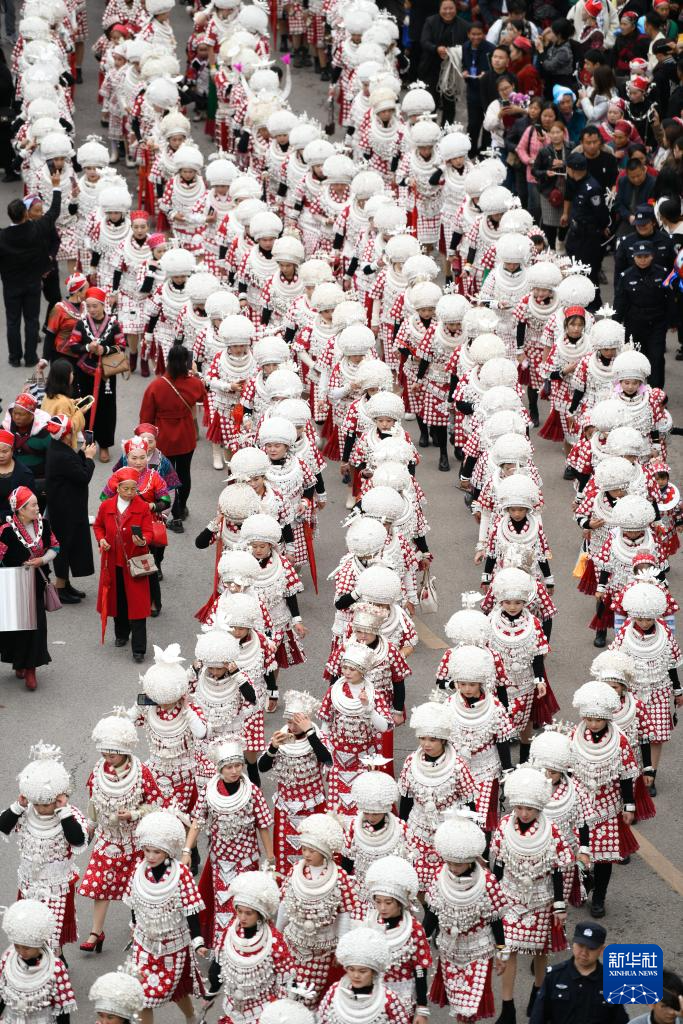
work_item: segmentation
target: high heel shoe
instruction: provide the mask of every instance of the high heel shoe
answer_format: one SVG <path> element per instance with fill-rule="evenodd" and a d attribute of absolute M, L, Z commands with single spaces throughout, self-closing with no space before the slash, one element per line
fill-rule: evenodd
<path fill-rule="evenodd" d="M 99 933 L 99 934 L 91 931 L 87 941 L 81 943 L 79 947 L 81 951 L 101 953 L 105 937 L 105 932 Z M 93 936 L 94 936 L 94 941 L 90 941 Z"/>

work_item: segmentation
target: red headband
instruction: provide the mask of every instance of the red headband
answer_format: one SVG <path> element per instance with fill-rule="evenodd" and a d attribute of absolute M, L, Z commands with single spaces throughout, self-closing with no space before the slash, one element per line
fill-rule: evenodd
<path fill-rule="evenodd" d="M 90 287 L 86 292 L 86 299 L 90 298 L 95 299 L 103 303 L 107 302 L 106 301 L 106 292 L 102 289 L 95 287 Z"/>

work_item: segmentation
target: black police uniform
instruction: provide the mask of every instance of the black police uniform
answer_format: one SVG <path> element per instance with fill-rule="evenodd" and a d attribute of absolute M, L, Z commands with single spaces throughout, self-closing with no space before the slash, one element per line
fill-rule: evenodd
<path fill-rule="evenodd" d="M 627 333 L 651 362 L 651 371 L 649 382 L 653 387 L 663 388 L 665 380 L 665 349 L 668 320 L 668 295 L 663 283 L 669 271 L 653 261 L 647 269 L 641 269 L 634 265 L 622 273 L 617 283 L 615 298 L 615 319 L 624 324 Z"/>
<path fill-rule="evenodd" d="M 623 236 L 616 249 L 615 256 L 615 264 L 614 285 L 616 289 L 619 278 L 622 272 L 630 268 L 633 264 L 633 256 L 636 245 L 644 239 L 653 245 L 654 262 L 663 267 L 672 268 L 675 255 L 675 251 L 672 237 L 666 232 L 660 229 L 656 229 L 653 234 L 646 236 L 640 235 L 637 231 L 633 231 Z"/>
<path fill-rule="evenodd" d="M 572 959 L 548 967 L 543 984 L 535 1000 L 529 1024 L 626 1024 L 628 1016 L 622 1005 L 606 1003 L 603 993 L 603 965 L 598 961 L 595 970 L 587 977 L 579 973 Z"/>
<path fill-rule="evenodd" d="M 566 251 L 568 255 L 590 266 L 590 278 L 596 288 L 596 304 L 601 304 L 600 291 L 600 271 L 604 253 L 602 244 L 605 240 L 604 233 L 611 219 L 605 201 L 602 186 L 592 177 L 588 175 L 576 183 L 569 216 L 569 228 L 566 240 Z"/>

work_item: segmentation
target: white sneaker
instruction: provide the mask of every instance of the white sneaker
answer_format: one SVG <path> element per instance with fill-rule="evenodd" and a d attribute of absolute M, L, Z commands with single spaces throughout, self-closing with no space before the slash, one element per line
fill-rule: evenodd
<path fill-rule="evenodd" d="M 224 464 L 223 451 L 221 446 L 213 444 L 212 447 L 212 461 L 213 469 L 217 471 L 222 471 L 224 468 Z"/>
<path fill-rule="evenodd" d="M 416 414 L 411 412 L 406 412 L 404 416 L 405 421 L 406 420 L 413 421 L 416 419 Z"/>
<path fill-rule="evenodd" d="M 346 499 L 345 504 L 345 509 L 349 510 L 353 509 L 357 503 L 357 498 L 350 492 Z"/>

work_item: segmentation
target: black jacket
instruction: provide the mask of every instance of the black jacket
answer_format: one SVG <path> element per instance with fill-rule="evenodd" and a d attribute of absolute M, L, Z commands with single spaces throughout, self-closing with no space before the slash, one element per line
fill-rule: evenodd
<path fill-rule="evenodd" d="M 70 572 L 74 576 L 85 576 L 94 574 L 94 568 L 88 510 L 88 488 L 96 464 L 90 459 L 86 459 L 82 452 L 77 452 L 64 442 L 52 439 L 48 447 L 46 461 L 46 488 L 50 522 L 60 545 L 60 555 L 68 558 Z"/>
<path fill-rule="evenodd" d="M 451 47 L 463 44 L 467 39 L 467 24 L 457 17 L 450 23 L 444 22 L 438 13 L 427 18 L 423 27 L 420 42 L 422 53 L 422 61 L 420 71 L 421 77 L 433 87 L 438 80 L 442 64 L 441 60 L 436 51 L 440 46 Z"/>
<path fill-rule="evenodd" d="M 61 209 L 61 190 L 55 189 L 52 196 L 52 202 L 48 211 L 40 218 L 33 221 L 27 220 L 19 224 L 0 229 L 0 274 L 4 287 L 13 286 L 24 288 L 33 281 L 39 281 L 43 274 L 50 268 L 49 249 L 54 226 Z"/>
<path fill-rule="evenodd" d="M 549 177 L 547 172 L 552 168 L 553 161 L 559 158 L 564 160 L 565 164 L 563 170 L 566 170 L 566 160 L 570 152 L 570 148 L 565 142 L 560 153 L 551 145 L 544 146 L 537 154 L 533 165 L 532 172 L 538 183 L 539 189 L 542 194 L 548 196 L 552 190 L 557 188 L 564 190 L 566 178 L 554 175 Z"/>
<path fill-rule="evenodd" d="M 606 1002 L 603 992 L 603 967 L 599 962 L 591 975 L 583 976 L 577 970 L 572 959 L 548 967 L 544 981 L 534 1003 L 529 1024 L 627 1024 L 628 1016 L 623 1006 Z"/>
<path fill-rule="evenodd" d="M 615 298 L 615 319 L 624 324 L 628 333 L 637 326 L 655 327 L 667 322 L 668 310 L 667 297 L 662 284 L 670 269 L 663 267 L 653 261 L 647 269 L 641 269 L 634 265 L 623 272 L 616 283 Z"/>

